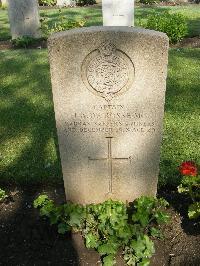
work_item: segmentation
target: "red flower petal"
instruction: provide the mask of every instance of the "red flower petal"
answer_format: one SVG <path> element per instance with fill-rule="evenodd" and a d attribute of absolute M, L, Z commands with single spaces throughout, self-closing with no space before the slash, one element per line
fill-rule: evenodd
<path fill-rule="evenodd" d="M 182 163 L 179 168 L 181 174 L 183 175 L 196 176 L 198 173 L 197 165 L 194 162 L 190 161 L 186 161 Z"/>

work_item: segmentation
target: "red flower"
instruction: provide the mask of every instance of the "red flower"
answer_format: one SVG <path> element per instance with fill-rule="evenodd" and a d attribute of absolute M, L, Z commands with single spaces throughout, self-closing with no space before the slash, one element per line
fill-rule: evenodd
<path fill-rule="evenodd" d="M 196 176 L 198 172 L 197 166 L 194 162 L 190 161 L 185 161 L 187 162 L 183 162 L 180 166 L 179 169 L 181 174 L 184 175 L 192 176 Z"/>

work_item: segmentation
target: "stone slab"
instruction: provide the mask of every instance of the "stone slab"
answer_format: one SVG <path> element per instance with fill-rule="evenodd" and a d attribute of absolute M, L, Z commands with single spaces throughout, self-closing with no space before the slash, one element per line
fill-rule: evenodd
<path fill-rule="evenodd" d="M 109 198 L 117 199 L 129 202 L 142 195 L 155 195 L 157 190 L 160 150 L 165 97 L 168 53 L 168 39 L 165 34 L 149 30 L 126 27 L 92 27 L 72 30 L 52 35 L 48 41 L 48 45 L 56 122 L 65 188 L 67 200 L 84 204 L 101 202 Z"/>
<path fill-rule="evenodd" d="M 8 0 L 8 12 L 10 24 L 11 34 L 13 39 L 24 36 L 28 36 L 35 37 L 35 38 L 40 37 L 40 24 L 39 17 L 38 4 L 37 0 Z"/>
<path fill-rule="evenodd" d="M 134 0 L 102 0 L 103 23 L 104 26 L 134 26 Z"/>

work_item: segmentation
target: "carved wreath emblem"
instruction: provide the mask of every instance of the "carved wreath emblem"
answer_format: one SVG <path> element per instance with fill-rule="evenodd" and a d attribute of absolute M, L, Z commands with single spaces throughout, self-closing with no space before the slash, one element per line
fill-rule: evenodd
<path fill-rule="evenodd" d="M 84 82 L 89 90 L 98 95 L 104 98 L 109 101 L 115 96 L 124 92 L 130 87 L 133 81 L 134 77 L 134 67 L 132 62 L 128 56 L 124 53 L 116 48 L 111 42 L 104 42 L 100 47 L 89 54 L 85 59 L 82 66 L 82 75 Z"/>

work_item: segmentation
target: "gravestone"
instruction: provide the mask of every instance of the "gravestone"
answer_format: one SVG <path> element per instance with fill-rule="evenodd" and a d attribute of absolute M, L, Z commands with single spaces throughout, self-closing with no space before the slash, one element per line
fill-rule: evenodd
<path fill-rule="evenodd" d="M 12 39 L 13 39 L 24 36 L 39 37 L 40 37 L 40 25 L 38 8 L 38 4 L 37 0 L 8 0 L 8 11 L 10 24 Z"/>
<path fill-rule="evenodd" d="M 84 204 L 102 202 L 109 198 L 130 201 L 142 195 L 155 195 L 157 190 L 157 183 L 159 168 L 159 160 L 166 81 L 168 50 L 168 38 L 164 33 L 128 27 L 92 27 L 72 30 L 52 35 L 48 41 L 52 85 L 56 122 L 65 188 L 67 200 Z"/>
<path fill-rule="evenodd" d="M 63 7 L 66 6 L 75 6 L 76 5 L 76 1 L 74 0 L 57 0 L 57 6 Z"/>
<path fill-rule="evenodd" d="M 102 0 L 103 23 L 104 26 L 134 26 L 134 0 Z"/>
<path fill-rule="evenodd" d="M 1 6 L 6 6 L 7 4 L 7 0 L 0 0 L 0 6 L 3 5 Z"/>

